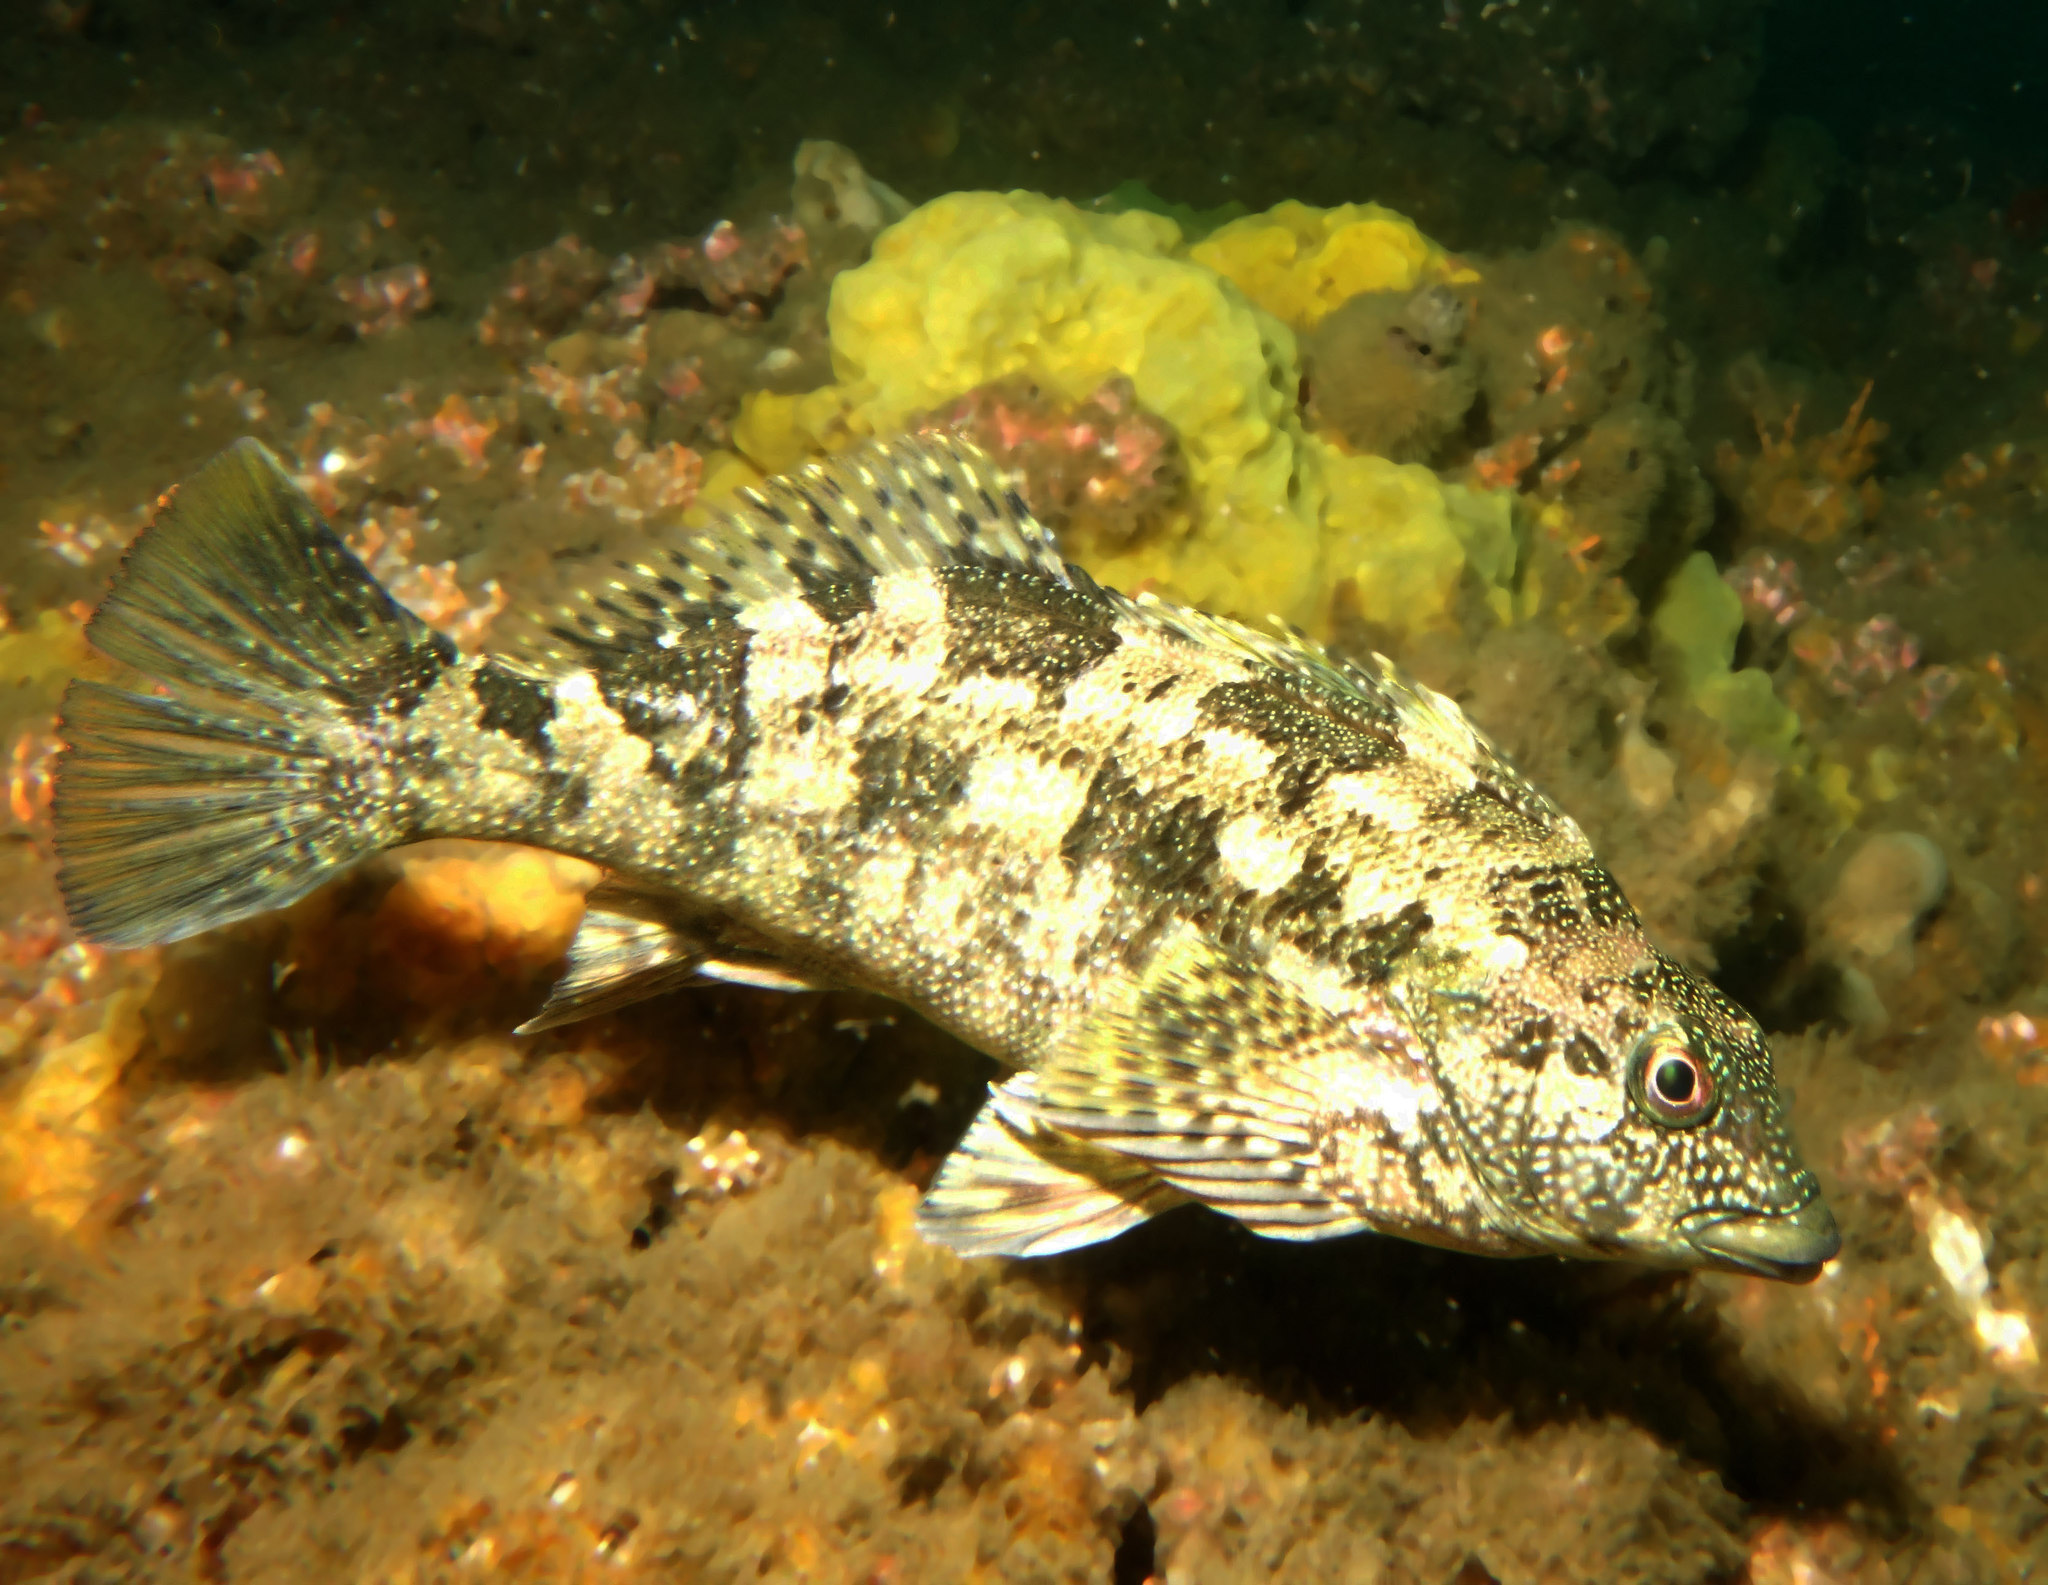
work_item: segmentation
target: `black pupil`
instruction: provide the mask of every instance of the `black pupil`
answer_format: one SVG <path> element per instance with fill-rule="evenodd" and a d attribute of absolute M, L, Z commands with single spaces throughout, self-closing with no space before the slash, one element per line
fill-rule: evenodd
<path fill-rule="evenodd" d="M 1697 1089 L 1697 1078 L 1692 1064 L 1683 1059 L 1674 1057 L 1665 1059 L 1655 1070 L 1653 1084 L 1660 1098 L 1672 1106 L 1685 1106 L 1694 1099 Z"/>

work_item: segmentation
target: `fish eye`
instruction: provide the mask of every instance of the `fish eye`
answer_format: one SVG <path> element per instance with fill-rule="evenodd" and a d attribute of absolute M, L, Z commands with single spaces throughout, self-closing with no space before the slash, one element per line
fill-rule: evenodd
<path fill-rule="evenodd" d="M 1671 1127 L 1691 1127 L 1705 1120 L 1715 1109 L 1716 1092 L 1713 1076 L 1706 1060 L 1693 1049 L 1680 1031 L 1667 1028 L 1652 1031 L 1638 1044 L 1630 1070 L 1630 1088 L 1637 1102 L 1657 1121 Z"/>

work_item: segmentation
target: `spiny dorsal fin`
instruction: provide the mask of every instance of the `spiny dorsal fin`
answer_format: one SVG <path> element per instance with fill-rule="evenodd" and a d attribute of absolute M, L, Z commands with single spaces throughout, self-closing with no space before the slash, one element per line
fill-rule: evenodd
<path fill-rule="evenodd" d="M 1061 1136 L 1035 1122 L 1035 1075 L 1021 1072 L 993 1091 L 964 1138 L 947 1158 L 916 1214 L 921 1235 L 963 1256 L 1041 1256 L 1062 1253 L 1112 1238 L 1154 1215 L 1185 1202 L 1185 1198 L 1138 1161 Z"/>
<path fill-rule="evenodd" d="M 1148 593 L 1133 597 L 1113 596 L 1126 616 L 1185 638 L 1206 648 L 1225 650 L 1281 671 L 1315 687 L 1361 699 L 1383 713 L 1393 710 L 1390 693 L 1397 684 L 1392 663 L 1375 654 L 1368 664 L 1337 657 L 1299 628 L 1276 622 L 1279 633 L 1263 631 L 1236 620 L 1170 602 Z"/>
<path fill-rule="evenodd" d="M 1142 1164 L 1179 1191 L 1270 1236 L 1304 1239 L 1343 1235 L 1374 1226 L 1364 1206 L 1333 1196 L 1325 1182 L 1321 1150 L 1329 1131 L 1362 1101 L 1375 1111 L 1409 1118 L 1437 1103 L 1427 1070 L 1340 1023 L 1263 967 L 1223 953 L 1191 932 L 1166 946 L 1119 1007 L 1085 1025 L 1037 1069 L 1033 1115 L 1040 1125 Z"/>
<path fill-rule="evenodd" d="M 1334 654 L 1297 627 L 1276 622 L 1279 633 L 1268 633 L 1231 619 L 1164 601 L 1150 594 L 1131 597 L 1112 595 L 1124 614 L 1207 647 L 1227 650 L 1279 671 L 1314 690 L 1335 695 L 1369 711 L 1398 732 L 1411 751 L 1427 749 L 1482 776 L 1521 778 L 1488 738 L 1473 726 L 1457 703 L 1409 677 L 1382 654 L 1359 660 Z M 1547 801 L 1530 791 L 1532 806 L 1550 809 Z"/>
<path fill-rule="evenodd" d="M 650 546 L 644 560 L 618 565 L 592 582 L 555 637 L 586 648 L 672 643 L 715 615 L 743 618 L 750 607 L 832 584 L 927 568 L 964 565 L 1009 568 L 1071 586 L 1074 580 L 1050 531 L 1032 516 L 1014 486 L 984 453 L 959 436 L 926 433 L 873 442 L 772 479 L 699 529 L 677 529 Z"/>

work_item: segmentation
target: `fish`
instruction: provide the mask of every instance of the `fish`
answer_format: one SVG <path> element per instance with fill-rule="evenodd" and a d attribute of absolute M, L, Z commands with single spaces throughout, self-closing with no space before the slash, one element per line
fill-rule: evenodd
<path fill-rule="evenodd" d="M 602 866 L 562 973 L 526 1033 L 702 982 L 855 987 L 893 998 L 997 1060 L 1004 1072 L 921 1199 L 917 1227 L 962 1256 L 1048 1256 L 1103 1241 L 1191 1201 L 1278 1240 L 1375 1233 L 1486 1255 L 1604 1258 L 1804 1280 L 1839 1252 L 1837 1226 L 1793 1139 L 1761 1028 L 1706 979 L 1658 949 L 1577 824 L 1521 776 L 1454 704 L 1389 663 L 1104 585 L 1067 562 L 1012 480 L 958 435 L 884 438 L 767 482 L 703 524 L 650 527 L 634 559 L 604 567 L 500 654 L 464 654 L 383 590 L 262 444 L 240 440 L 179 486 L 128 551 L 86 635 L 131 681 L 73 680 L 63 700 L 53 808 L 59 885 L 77 934 L 114 949 L 169 942 L 284 906 L 383 849 L 448 836 L 533 844 Z"/>

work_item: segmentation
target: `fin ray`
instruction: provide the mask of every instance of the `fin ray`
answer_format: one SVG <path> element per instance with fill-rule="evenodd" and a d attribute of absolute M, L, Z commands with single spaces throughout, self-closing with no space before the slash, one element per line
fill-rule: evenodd
<path fill-rule="evenodd" d="M 1109 590 L 1108 597 L 1123 616 L 1211 649 L 1223 649 L 1279 672 L 1318 693 L 1333 696 L 1384 720 L 1411 748 L 1426 743 L 1442 757 L 1482 775 L 1517 775 L 1495 745 L 1467 719 L 1456 704 L 1410 677 L 1382 654 L 1356 659 L 1334 653 L 1302 630 L 1274 619 L 1278 632 L 1267 632 L 1236 620 L 1170 602 L 1148 593 L 1133 597 Z M 1561 819 L 1549 801 L 1531 793 L 1530 806 Z"/>
<path fill-rule="evenodd" d="M 670 530 L 636 563 L 621 563 L 574 601 L 553 637 L 579 650 L 671 643 L 709 611 L 741 616 L 752 606 L 824 586 L 917 569 L 967 565 L 1027 572 L 1070 588 L 1080 586 L 1050 531 L 1034 518 L 1013 486 L 988 456 L 960 436 L 915 433 L 867 444 L 767 481 L 701 528 Z"/>
<path fill-rule="evenodd" d="M 702 956 L 701 945 L 676 931 L 663 919 L 643 916 L 621 900 L 622 906 L 607 906 L 601 883 L 586 899 L 584 915 L 568 949 L 567 964 L 539 1012 L 516 1027 L 515 1034 L 532 1034 L 613 1011 L 668 992 L 689 983 Z"/>
<path fill-rule="evenodd" d="M 1190 940 L 1168 944 L 1122 1007 L 1094 1020 L 1037 1069 L 1033 1111 L 1042 1126 L 1142 1164 L 1181 1193 L 1266 1233 L 1295 1238 L 1336 1236 L 1372 1226 L 1360 1209 L 1336 1197 L 1325 1184 L 1318 1151 L 1329 1120 L 1328 1074 L 1364 1057 L 1357 1038 L 1268 972 Z"/>
<path fill-rule="evenodd" d="M 379 712 L 406 709 L 455 658 L 455 649 L 381 589 L 264 447 L 248 439 L 227 448 L 185 483 L 131 549 L 86 632 L 95 647 L 162 684 L 155 694 L 75 680 L 63 699 L 54 806 L 59 883 L 74 927 L 89 940 L 124 948 L 174 940 L 295 901 L 335 870 L 410 836 L 408 819 L 357 729 Z"/>
<path fill-rule="evenodd" d="M 922 1236 L 963 1256 L 1035 1257 L 1063 1253 L 1113 1238 L 1164 1210 L 1184 1203 L 1185 1197 L 1138 1162 L 1052 1133 L 1036 1125 L 1034 1075 L 1021 1072 L 994 1090 L 957 1148 L 947 1157 L 917 1212 L 916 1224 Z"/>
<path fill-rule="evenodd" d="M 816 987 L 767 958 L 734 952 L 675 920 L 670 899 L 614 876 L 598 883 L 585 897 L 585 913 L 568 950 L 566 966 L 539 1012 L 517 1027 L 516 1034 L 532 1034 L 613 1011 L 707 980 L 789 992 Z"/>

